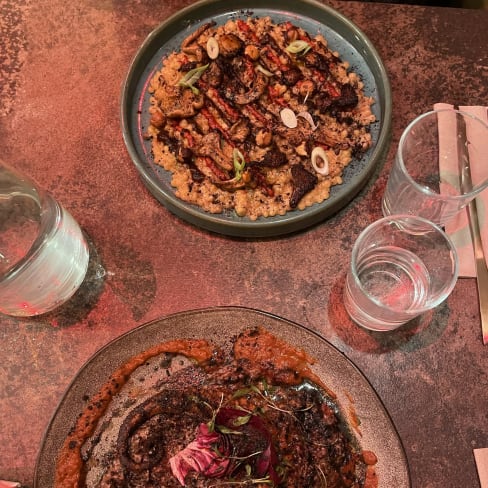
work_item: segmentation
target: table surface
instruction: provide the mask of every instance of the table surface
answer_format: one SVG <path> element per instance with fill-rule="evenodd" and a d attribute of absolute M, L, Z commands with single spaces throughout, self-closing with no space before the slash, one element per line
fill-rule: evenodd
<path fill-rule="evenodd" d="M 60 398 L 77 371 L 92 354 L 109 341 L 147 321 L 179 311 L 229 305 L 252 307 L 292 320 L 319 332 L 359 367 L 382 399 L 402 439 L 410 467 L 413 488 L 479 487 L 472 449 L 488 446 L 487 386 L 488 350 L 482 343 L 475 279 L 460 279 L 448 301 L 422 320 L 389 334 L 370 333 L 355 326 L 344 312 L 341 296 L 352 244 L 362 228 L 381 216 L 380 200 L 400 133 L 409 121 L 441 100 L 455 104 L 486 104 L 488 97 L 488 11 L 332 1 L 328 4 L 351 19 L 372 40 L 387 68 L 393 92 L 392 138 L 388 157 L 361 193 L 338 214 L 300 233 L 269 239 L 230 238 L 201 230 L 176 218 L 148 193 L 129 157 L 121 137 L 119 110 L 121 86 L 130 62 L 143 40 L 162 20 L 188 4 L 190 0 L 37 0 L 0 2 L 2 45 L 0 60 L 0 136 L 3 158 L 32 176 L 68 208 L 89 236 L 93 248 L 89 278 L 72 300 L 58 310 L 42 317 L 21 319 L 0 316 L 0 336 L 5 353 L 0 364 L 0 479 L 14 479 L 32 487 L 35 462 L 42 436 Z"/>

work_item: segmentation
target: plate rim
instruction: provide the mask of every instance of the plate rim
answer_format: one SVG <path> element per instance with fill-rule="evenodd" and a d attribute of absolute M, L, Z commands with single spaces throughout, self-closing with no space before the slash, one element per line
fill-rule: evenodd
<path fill-rule="evenodd" d="M 44 431 L 36 460 L 34 474 L 34 488 L 44 488 L 43 480 L 39 479 L 43 456 L 50 434 L 54 431 L 56 417 L 62 411 L 79 379 L 91 367 L 96 360 L 101 358 L 118 343 L 130 340 L 131 335 L 137 339 L 138 335 L 150 328 L 166 322 L 183 321 L 188 317 L 199 316 L 203 314 L 214 316 L 216 315 L 237 314 L 243 317 L 265 317 L 279 325 L 285 325 L 304 334 L 315 338 L 321 346 L 333 354 L 350 368 L 367 388 L 370 394 L 376 401 L 384 421 L 386 421 L 397 443 L 398 452 L 405 468 L 406 484 L 403 488 L 411 488 L 411 473 L 404 445 L 392 418 L 374 387 L 359 367 L 336 346 L 323 337 L 318 331 L 299 323 L 282 317 L 274 313 L 249 307 L 232 305 L 198 308 L 174 312 L 151 320 L 125 332 L 109 341 L 92 354 L 80 367 L 62 394 L 54 411 Z M 137 342 L 130 354 L 134 355 L 150 346 L 141 344 Z M 92 395 L 102 387 L 103 383 L 94 385 Z M 121 365 L 128 358 L 119 358 L 116 364 Z M 344 413 L 345 405 L 338 403 L 339 407 Z M 111 372 L 106 370 L 103 374 L 108 378 Z M 176 334 L 175 339 L 186 336 Z M 244 329 L 244 325 L 240 324 L 240 330 Z M 282 335 L 278 335 L 283 340 L 287 341 Z M 173 339 L 166 338 L 165 341 Z M 311 352 L 306 352 L 314 356 Z"/>
<path fill-rule="evenodd" d="M 368 52 L 374 62 L 374 71 L 378 71 L 378 77 L 374 76 L 377 91 L 384 97 L 381 125 L 376 144 L 359 178 L 347 182 L 347 192 L 335 201 L 330 199 L 302 210 L 289 211 L 284 216 L 275 216 L 276 220 L 261 218 L 255 221 L 244 218 L 240 220 L 221 219 L 222 214 L 211 214 L 180 200 L 175 196 L 171 197 L 161 190 L 155 178 L 148 174 L 139 158 L 133 138 L 127 107 L 132 103 L 131 95 L 136 89 L 131 85 L 141 78 L 136 76 L 138 67 L 146 51 L 158 37 L 159 33 L 174 24 L 197 13 L 203 9 L 216 8 L 224 2 L 230 4 L 228 11 L 249 10 L 256 8 L 265 8 L 267 3 L 279 8 L 279 2 L 275 0 L 247 0 L 245 7 L 232 7 L 233 3 L 239 4 L 245 0 L 206 0 L 200 0 L 175 12 L 150 32 L 138 49 L 131 62 L 122 85 L 120 112 L 122 134 L 125 145 L 142 181 L 153 196 L 175 215 L 189 223 L 206 230 L 220 234 L 239 237 L 274 237 L 302 230 L 328 218 L 351 202 L 371 178 L 376 168 L 386 156 L 390 143 L 392 119 L 392 97 L 391 88 L 386 68 L 378 52 L 370 40 L 358 26 L 337 10 L 316 0 L 294 0 L 295 10 L 286 10 L 289 14 L 300 15 L 298 11 L 302 5 L 335 19 L 345 29 L 351 31 L 356 39 Z M 383 87 L 377 87 L 380 80 Z"/>

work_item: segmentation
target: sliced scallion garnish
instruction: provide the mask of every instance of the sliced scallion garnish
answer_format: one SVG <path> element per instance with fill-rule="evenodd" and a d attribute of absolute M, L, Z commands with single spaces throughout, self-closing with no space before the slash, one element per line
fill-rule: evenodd
<path fill-rule="evenodd" d="M 325 151 L 322 147 L 318 146 L 312 150 L 311 158 L 311 162 L 313 167 L 316 172 L 326 177 L 329 173 L 329 163 L 327 155 Z"/>
<path fill-rule="evenodd" d="M 315 131 L 317 128 L 317 126 L 314 121 L 311 115 L 308 111 L 303 111 L 297 114 L 299 115 L 296 116 L 304 118 L 310 125 L 312 129 L 312 131 Z"/>
<path fill-rule="evenodd" d="M 266 76 L 269 77 L 273 77 L 274 75 L 272 72 L 266 69 L 260 64 L 258 63 L 256 66 L 256 71 L 258 71 L 262 73 Z"/>
<path fill-rule="evenodd" d="M 234 147 L 233 154 L 233 160 L 235 176 L 236 181 L 239 181 L 242 176 L 242 173 L 244 169 L 246 162 L 245 164 L 245 159 L 243 155 L 239 149 L 235 148 Z"/>
<path fill-rule="evenodd" d="M 292 42 L 286 47 L 287 51 L 292 53 L 295 54 L 305 54 L 310 50 L 312 46 L 310 44 L 305 41 L 301 40 L 296 40 Z"/>
<path fill-rule="evenodd" d="M 193 91 L 194 94 L 199 95 L 199 90 L 194 85 L 198 80 L 206 69 L 208 68 L 209 64 L 207 64 L 202 66 L 195 68 L 189 71 L 178 81 L 177 85 L 189 88 Z"/>

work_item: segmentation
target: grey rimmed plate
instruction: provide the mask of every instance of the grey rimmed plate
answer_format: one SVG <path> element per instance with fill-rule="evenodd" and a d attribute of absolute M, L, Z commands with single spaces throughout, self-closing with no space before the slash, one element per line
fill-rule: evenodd
<path fill-rule="evenodd" d="M 268 313 L 241 307 L 217 307 L 177 313 L 158 319 L 134 329 L 111 342 L 101 349 L 81 368 L 64 395 L 45 433 L 36 465 L 34 488 L 44 488 L 53 486 L 55 471 L 55 460 L 66 436 L 86 404 L 86 399 L 94 395 L 108 379 L 111 373 L 133 356 L 159 343 L 173 339 L 188 338 L 205 339 L 217 345 L 228 346 L 236 335 L 246 328 L 259 325 L 267 329 L 276 336 L 297 347 L 301 347 L 317 361 L 311 368 L 337 396 L 338 403 L 345 418 L 350 419 L 351 411 L 359 418 L 361 435 L 357 437 L 362 448 L 373 451 L 378 459 L 376 470 L 379 481 L 378 488 L 410 488 L 410 477 L 405 453 L 395 428 L 381 401 L 368 381 L 354 364 L 336 348 L 316 333 L 303 326 Z"/>
<path fill-rule="evenodd" d="M 352 200 L 369 179 L 388 149 L 391 120 L 391 91 L 385 68 L 375 48 L 358 27 L 340 13 L 329 7 L 313 0 L 206 0 L 195 3 L 171 16 L 149 35 L 133 59 L 123 87 L 121 107 L 121 120 L 124 140 L 129 153 L 143 181 L 152 194 L 173 213 L 190 223 L 210 231 L 232 236 L 251 237 L 271 237 L 301 230 L 323 220 L 339 210 Z M 161 67 L 161 59 L 173 51 L 179 50 L 182 40 L 202 24 L 211 20 L 223 25 L 229 18 L 245 18 L 250 15 L 257 16 L 269 15 L 275 23 L 289 21 L 303 28 L 312 35 L 322 33 L 328 41 L 331 48 L 338 51 L 343 59 L 349 61 L 351 68 L 361 76 L 365 86 L 365 93 L 376 100 L 373 109 L 378 121 L 372 127 L 373 147 L 359 160 L 354 160 L 343 172 L 343 184 L 333 187 L 329 199 L 304 210 L 293 210 L 282 216 L 259 218 L 256 222 L 229 211 L 221 214 L 211 214 L 194 205 L 182 201 L 177 198 L 171 185 L 171 174 L 155 164 L 151 153 L 150 142 L 144 139 L 143 134 L 149 123 L 149 96 L 147 90 L 148 83 L 154 72 Z"/>

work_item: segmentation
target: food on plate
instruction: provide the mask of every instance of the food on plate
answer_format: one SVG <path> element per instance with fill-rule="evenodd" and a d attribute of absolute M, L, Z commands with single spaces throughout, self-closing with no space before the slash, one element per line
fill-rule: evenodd
<path fill-rule="evenodd" d="M 329 487 L 373 488 L 377 486 L 374 452 L 361 450 L 351 426 L 338 407 L 335 396 L 312 371 L 313 360 L 302 350 L 293 347 L 261 327 L 252 327 L 241 332 L 227 347 L 217 347 L 204 340 L 184 339 L 161 343 L 133 357 L 117 369 L 102 388 L 89 400 L 66 439 L 57 460 L 55 487 L 109 487 L 113 488 L 188 487 Z"/>
<path fill-rule="evenodd" d="M 178 198 L 196 205 L 211 213 L 234 211 L 237 215 L 254 220 L 260 217 L 282 215 L 291 210 L 305 208 L 329 198 L 331 187 L 342 183 L 343 170 L 355 157 L 359 157 L 373 145 L 369 127 L 376 119 L 371 109 L 374 99 L 365 95 L 361 79 L 340 56 L 329 48 L 325 38 L 320 32 L 314 36 L 288 21 L 277 25 L 268 17 L 249 17 L 229 20 L 222 26 L 209 21 L 196 29 L 183 41 L 179 51 L 171 53 L 163 59 L 162 66 L 150 80 L 150 124 L 145 134 L 150 139 L 154 161 L 173 174 L 171 183 Z"/>

